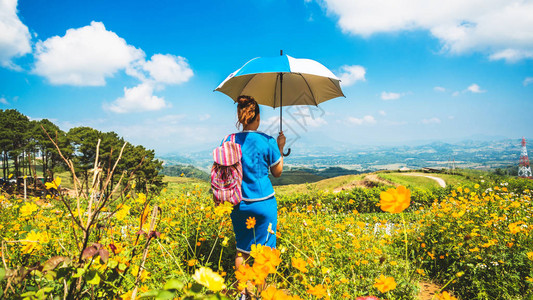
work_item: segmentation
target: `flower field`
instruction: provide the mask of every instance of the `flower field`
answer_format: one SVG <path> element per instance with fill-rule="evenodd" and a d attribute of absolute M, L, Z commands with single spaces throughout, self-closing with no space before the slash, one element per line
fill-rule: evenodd
<path fill-rule="evenodd" d="M 128 194 L 106 204 L 95 218 L 94 225 L 86 230 L 89 242 L 83 243 L 84 232 L 77 224 L 79 219 L 83 226 L 92 212 L 93 201 L 81 199 L 79 209 L 74 198 L 21 199 L 0 195 L 0 235 L 1 239 L 0 298 L 55 299 L 78 299 L 152 297 L 159 299 L 234 299 L 244 286 L 259 299 L 416 299 L 421 281 L 438 283 L 441 289 L 435 299 L 529 299 L 533 296 L 533 205 L 531 201 L 533 183 L 526 179 L 480 179 L 475 183 L 433 190 L 422 190 L 412 187 L 356 189 L 335 194 L 318 191 L 278 196 L 278 228 L 271 231 L 278 237 L 277 250 L 257 245 L 252 249 L 251 260 L 238 270 L 234 270 L 235 243 L 229 214 L 231 206 L 214 206 L 207 185 L 184 184 L 170 186 L 159 195 Z M 244 225 L 254 231 L 254 221 Z M 73 210 L 66 209 L 66 202 Z"/>

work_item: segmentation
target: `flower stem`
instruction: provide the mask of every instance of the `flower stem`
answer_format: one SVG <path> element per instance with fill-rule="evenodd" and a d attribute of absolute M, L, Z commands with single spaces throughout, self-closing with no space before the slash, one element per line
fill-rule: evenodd
<path fill-rule="evenodd" d="M 407 264 L 409 263 L 408 256 L 408 244 L 406 228 L 406 224 L 405 220 L 404 215 L 405 214 L 401 213 L 401 216 L 403 224 L 404 241 L 405 243 L 405 260 Z M 408 271 L 406 267 L 406 275 Z"/>

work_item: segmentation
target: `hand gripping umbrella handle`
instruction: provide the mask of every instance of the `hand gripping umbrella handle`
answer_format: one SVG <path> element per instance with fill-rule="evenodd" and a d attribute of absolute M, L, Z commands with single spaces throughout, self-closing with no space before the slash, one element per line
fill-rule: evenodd
<path fill-rule="evenodd" d="M 288 148 L 288 151 L 285 153 L 281 153 L 284 155 L 282 156 L 286 156 L 285 157 L 290 155 L 291 151 L 291 148 Z"/>

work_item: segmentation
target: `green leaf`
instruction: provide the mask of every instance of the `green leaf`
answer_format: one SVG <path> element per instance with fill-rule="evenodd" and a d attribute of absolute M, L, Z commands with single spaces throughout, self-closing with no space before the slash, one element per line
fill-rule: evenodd
<path fill-rule="evenodd" d="M 0 282 L 4 279 L 6 274 L 6 270 L 2 268 L 0 268 Z"/>
<path fill-rule="evenodd" d="M 165 290 L 179 290 L 183 289 L 184 285 L 180 280 L 176 279 L 169 279 L 165 284 L 163 288 Z"/>
<path fill-rule="evenodd" d="M 117 267 L 118 265 L 118 261 L 110 259 L 107 264 L 107 267 L 113 269 Z"/>
<path fill-rule="evenodd" d="M 148 291 L 144 293 L 139 296 L 141 298 L 153 298 L 157 296 L 160 291 L 161 290 L 151 290 L 149 291 Z"/>
<path fill-rule="evenodd" d="M 53 287 L 45 287 L 40 290 L 44 291 L 46 293 L 50 293 L 53 289 Z"/>
<path fill-rule="evenodd" d="M 175 295 L 174 293 L 166 290 L 160 290 L 155 299 L 173 299 Z"/>
<path fill-rule="evenodd" d="M 20 295 L 22 297 L 28 297 L 33 296 L 37 293 L 33 291 L 29 291 L 31 292 L 22 293 L 24 294 Z"/>
<path fill-rule="evenodd" d="M 94 271 L 94 278 L 93 276 L 92 279 L 91 279 L 87 281 L 88 284 L 97 285 L 100 283 L 101 279 L 99 274 L 97 273 L 99 272 Z M 92 270 L 89 274 L 91 273 L 93 272 Z"/>
<path fill-rule="evenodd" d="M 197 283 L 194 283 L 191 288 L 191 291 L 194 293 L 200 293 L 202 291 L 203 287 L 203 286 Z"/>
<path fill-rule="evenodd" d="M 121 271 L 125 271 L 127 267 L 126 264 L 122 263 L 121 262 L 118 266 L 119 270 Z"/>
<path fill-rule="evenodd" d="M 78 278 L 82 276 L 85 273 L 85 269 L 83 268 L 77 268 L 77 270 L 76 274 L 72 275 L 73 278 Z"/>
<path fill-rule="evenodd" d="M 57 276 L 57 272 L 53 271 L 49 271 L 45 274 L 44 278 L 50 281 L 51 281 L 55 280 Z"/>

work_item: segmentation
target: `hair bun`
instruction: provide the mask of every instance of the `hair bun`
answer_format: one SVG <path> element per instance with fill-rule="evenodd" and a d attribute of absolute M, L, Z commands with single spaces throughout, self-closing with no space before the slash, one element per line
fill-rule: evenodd
<path fill-rule="evenodd" d="M 255 100 L 252 97 L 244 95 L 242 95 L 238 97 L 236 102 L 241 106 L 246 106 L 251 103 L 251 102 Z"/>
<path fill-rule="evenodd" d="M 253 97 L 244 95 L 238 97 L 236 102 L 238 103 L 237 108 L 238 122 L 244 126 L 254 121 L 259 113 L 259 106 Z"/>

